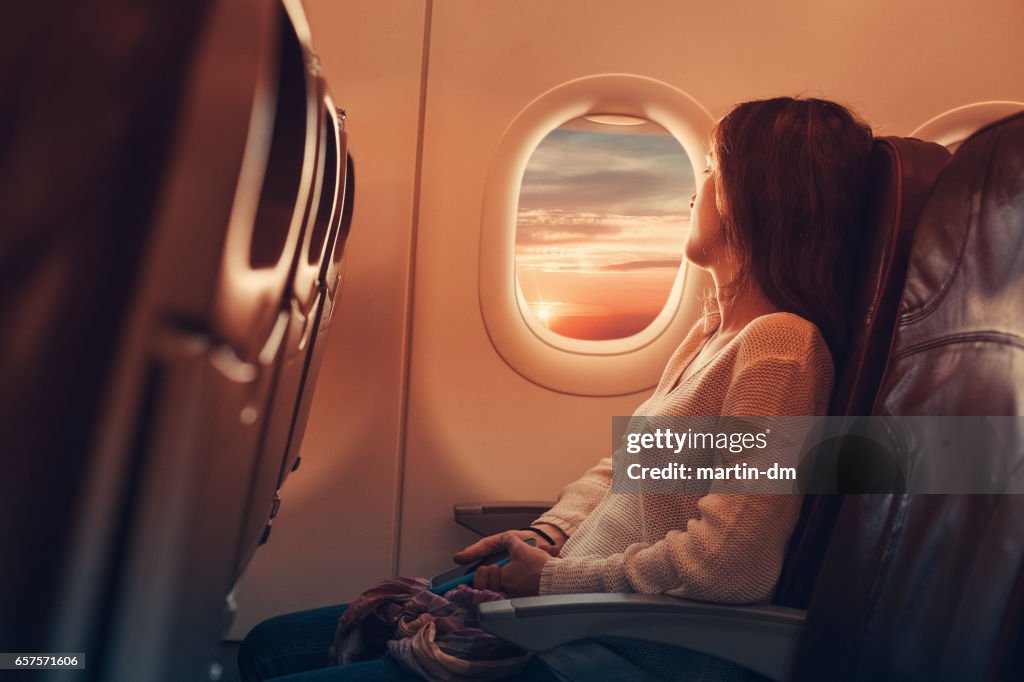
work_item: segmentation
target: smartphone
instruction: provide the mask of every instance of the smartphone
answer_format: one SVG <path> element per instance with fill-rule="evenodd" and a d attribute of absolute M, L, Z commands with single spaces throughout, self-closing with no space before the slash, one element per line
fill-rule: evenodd
<path fill-rule="evenodd" d="M 508 549 L 502 548 L 471 564 L 461 565 L 436 575 L 430 579 L 430 591 L 436 594 L 441 594 L 462 584 L 471 584 L 476 571 L 480 566 L 489 565 L 505 566 L 510 560 Z M 528 538 L 523 541 L 532 546 L 537 544 L 535 538 Z"/>

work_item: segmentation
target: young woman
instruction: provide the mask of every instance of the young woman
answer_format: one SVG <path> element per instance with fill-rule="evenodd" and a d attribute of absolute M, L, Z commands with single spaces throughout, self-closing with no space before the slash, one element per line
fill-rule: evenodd
<path fill-rule="evenodd" d="M 706 315 L 692 329 L 669 362 L 654 394 L 636 410 L 637 415 L 807 416 L 825 414 L 833 383 L 833 360 L 841 357 L 864 195 L 872 135 L 869 127 L 841 105 L 818 99 L 777 98 L 740 104 L 718 123 L 711 136 L 708 166 L 693 198 L 686 258 L 712 275 L 716 292 Z M 473 586 L 501 591 L 511 596 L 595 592 L 661 593 L 693 599 L 737 603 L 765 601 L 771 597 L 801 505 L 798 495 L 643 495 L 611 493 L 611 458 L 606 458 L 563 490 L 555 506 L 535 522 L 536 531 L 513 531 L 485 538 L 454 555 L 457 562 L 470 562 L 503 545 L 510 550 L 512 561 L 504 566 L 478 569 Z M 239 656 L 243 674 L 254 680 L 324 665 L 341 606 L 265 620 L 248 636 Z M 415 678 L 386 658 L 287 678 L 294 681 Z M 698 659 L 666 655 L 663 647 L 633 647 L 622 654 L 648 672 L 673 671 Z M 306 662 L 288 666 L 277 654 L 304 639 L 310 644 Z M 537 661 L 532 661 L 520 679 L 556 679 Z M 539 548 L 520 541 L 527 537 L 538 538 Z"/>

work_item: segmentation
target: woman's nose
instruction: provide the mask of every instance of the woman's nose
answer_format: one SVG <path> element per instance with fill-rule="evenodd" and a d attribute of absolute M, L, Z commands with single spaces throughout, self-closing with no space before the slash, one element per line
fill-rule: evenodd
<path fill-rule="evenodd" d="M 691 197 L 690 202 L 690 208 L 693 209 L 695 204 L 695 202 L 697 195 L 695 192 Z"/>

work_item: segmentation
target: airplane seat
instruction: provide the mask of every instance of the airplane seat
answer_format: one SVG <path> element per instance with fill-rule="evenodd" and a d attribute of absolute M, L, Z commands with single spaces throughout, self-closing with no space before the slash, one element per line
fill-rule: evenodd
<path fill-rule="evenodd" d="M 288 289 L 282 301 L 283 311 L 288 319 L 279 359 L 275 367 L 266 420 L 253 477 L 249 503 L 241 539 L 237 575 L 241 574 L 259 545 L 267 541 L 281 503 L 280 490 L 287 473 L 288 440 L 294 426 L 303 383 L 327 303 L 326 278 L 338 233 L 339 217 L 343 204 L 341 196 L 345 189 L 345 168 L 338 161 L 346 155 L 347 136 L 326 85 L 321 78 L 319 100 L 317 154 L 314 186 L 309 195 L 303 239 L 295 253 Z"/>
<path fill-rule="evenodd" d="M 115 348 L 140 272 L 157 200 L 152 183 L 172 162 L 173 146 L 170 142 L 184 100 L 185 72 L 204 22 L 204 3 L 104 2 L 85 0 L 67 7 L 58 21 L 51 6 L 23 4 L 5 10 L 4 76 L 0 80 L 4 126 L 0 127 L 0 204 L 3 208 L 3 226 L 0 230 L 0 375 L 0 453 L 4 472 L 0 479 L 0 544 L 4 555 L 0 572 L 0 641 L 11 651 L 43 650 L 70 606 L 56 590 L 74 564 L 74 528 L 98 454 L 82 445 L 93 440 L 102 407 L 99 398 L 117 361 Z M 69 55 L 88 55 L 94 64 L 133 64 L 138 68 L 96 69 L 88 80 L 69 66 Z M 133 25 L 116 20 L 130 9 Z M 135 41 L 125 42 L 125 30 L 133 31 Z M 156 82 L 153 72 L 167 75 Z"/>
<path fill-rule="evenodd" d="M 900 315 L 881 389 L 873 410 L 877 414 L 909 414 L 1024 415 L 1024 345 L 1024 316 L 1020 315 L 1024 288 L 1024 114 L 1018 114 L 981 128 L 959 148 L 923 216 L 901 302 Z"/>
<path fill-rule="evenodd" d="M 835 386 L 829 415 L 854 417 L 868 414 L 879 386 L 896 320 L 897 307 L 904 283 L 913 236 L 926 201 L 937 177 L 951 156 L 942 145 L 915 139 L 889 136 L 876 138 L 870 161 L 863 250 L 854 256 L 861 277 L 855 286 L 857 302 L 848 319 L 849 343 L 845 357 L 837 370 Z M 821 561 L 842 503 L 842 496 L 834 494 L 807 494 L 804 500 L 800 519 L 789 544 L 773 603 L 796 608 L 807 608 Z"/>
<path fill-rule="evenodd" d="M 808 614 L 796 679 L 816 679 L 839 668 L 849 671 L 843 679 L 1022 679 L 1024 663 L 1018 652 L 1024 620 L 1024 502 L 1020 494 L 969 494 L 849 495 Z M 1008 493 L 1022 490 L 1019 453 L 1024 452 L 1024 321 L 1021 304 L 1024 299 L 1024 114 L 1018 114 L 982 128 L 963 143 L 940 178 L 925 209 L 914 243 L 889 360 L 872 412 L 883 417 L 948 415 L 953 417 L 1014 418 L 1001 432 L 1001 454 L 1010 453 L 1019 459 L 1001 472 L 989 472 L 985 446 L 965 454 L 986 474 L 998 474 Z M 925 429 L 904 453 L 902 463 L 917 476 L 933 477 L 946 429 Z"/>
<path fill-rule="evenodd" d="M 327 337 L 340 291 L 343 256 L 352 223 L 356 185 L 354 163 L 350 154 L 339 153 L 345 160 L 338 183 L 339 200 L 333 216 L 328 256 L 324 261 L 319 280 L 322 309 L 318 310 L 309 342 L 309 351 L 301 380 L 295 413 L 285 452 L 285 459 L 278 486 L 283 486 L 285 478 L 299 467 L 301 462 L 300 450 L 309 416 L 309 412 L 325 350 Z M 347 150 L 344 110 L 337 110 L 341 153 Z"/>
<path fill-rule="evenodd" d="M 294 412 L 284 449 L 284 459 L 278 482 L 280 488 L 289 474 L 299 467 L 299 450 L 308 420 L 309 408 L 326 346 L 327 332 L 331 323 L 340 287 L 340 268 L 343 252 L 350 230 L 354 204 L 355 184 L 353 161 L 348 152 L 345 111 L 328 102 L 337 138 L 336 158 L 338 163 L 337 189 L 328 224 L 329 232 L 318 272 L 317 285 L 320 304 L 308 331 L 307 350 L 298 389 Z"/>
<path fill-rule="evenodd" d="M 174 659 L 165 665 L 167 679 L 187 679 L 212 660 L 221 634 L 229 626 L 234 612 L 233 589 L 239 575 L 238 560 L 259 467 L 260 442 L 273 409 L 270 399 L 275 374 L 283 353 L 289 318 L 283 307 L 294 259 L 303 238 L 307 204 L 315 186 L 317 87 L 306 28 L 292 6 L 273 2 L 274 24 L 265 92 L 258 92 L 250 121 L 269 126 L 269 138 L 249 137 L 243 156 L 238 189 L 226 195 L 233 200 L 223 239 L 197 257 L 194 240 L 178 225 L 160 248 L 154 273 L 157 291 L 169 294 L 159 307 L 171 310 L 179 326 L 166 331 L 147 391 L 154 405 L 138 441 L 153 462 L 142 475 L 153 481 L 140 483 L 139 505 L 153 515 L 138 522 L 128 565 L 139 575 L 125 590 L 131 608 L 118 620 L 126 633 L 146 622 L 153 637 L 149 654 L 156 660 Z M 118 639 L 117 678 L 125 678 L 144 653 L 127 634 Z M 159 618 L 146 595 L 172 585 Z M 200 208 L 210 189 L 197 186 L 180 203 Z M 150 564 L 154 556 L 175 557 L 160 571 Z M 212 229 L 205 219 L 195 229 Z"/>
<path fill-rule="evenodd" d="M 65 35 L 74 54 L 98 54 L 86 85 L 70 82 L 81 116 L 52 120 L 53 101 L 21 92 L 23 143 L 2 146 L 5 202 L 16 224 L 31 227 L 4 244 L 2 277 L 13 279 L 0 301 L 18 332 L 3 341 L 4 375 L 16 378 L 17 393 L 3 388 L 4 441 L 15 444 L 19 463 L 11 468 L 16 508 L 4 516 L 29 520 L 27 524 L 4 524 L 4 546 L 10 549 L 2 588 L 24 595 L 6 602 L 1 630 L 6 642 L 26 641 L 25 650 L 88 651 L 91 679 L 196 679 L 205 675 L 230 613 L 239 544 L 273 381 L 288 321 L 281 304 L 302 233 L 315 162 L 316 83 L 301 6 L 294 0 L 222 0 L 205 4 L 135 3 L 125 24 L 109 6 L 85 2 Z M 43 144 L 69 121 L 84 126 L 81 136 L 64 137 L 60 153 Z M 57 83 L 68 75 L 66 59 L 52 69 Z M 50 549 L 36 554 L 40 536 Z M 152 72 L 170 75 L 153 82 Z"/>

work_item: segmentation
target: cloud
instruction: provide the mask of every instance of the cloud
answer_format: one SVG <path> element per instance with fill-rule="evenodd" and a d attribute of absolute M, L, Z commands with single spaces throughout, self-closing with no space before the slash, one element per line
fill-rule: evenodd
<path fill-rule="evenodd" d="M 538 269 L 546 272 L 585 273 L 598 275 L 612 273 L 629 273 L 668 269 L 673 271 L 678 270 L 682 263 L 683 258 L 644 259 L 628 260 L 606 263 L 582 263 L 573 258 L 557 259 L 549 257 L 542 262 L 531 267 L 529 262 L 519 264 L 521 269 Z M 635 254 L 617 254 L 621 256 L 630 256 Z"/>
<path fill-rule="evenodd" d="M 530 159 L 521 186 L 520 209 L 559 209 L 583 212 L 640 215 L 662 215 L 686 210 L 695 185 L 691 164 L 678 142 L 670 136 L 612 134 L 556 129 L 542 141 Z"/>
<path fill-rule="evenodd" d="M 630 318 L 630 331 L 608 328 L 557 330 L 581 338 L 607 338 L 633 333 L 647 324 L 662 307 L 682 262 L 682 253 L 690 217 L 688 202 L 694 186 L 692 168 L 676 139 L 666 136 L 627 135 L 555 130 L 541 143 L 530 160 L 522 182 L 516 232 L 516 271 L 526 299 L 536 305 L 544 304 L 552 326 L 576 319 L 578 324 L 614 326 Z"/>
<path fill-rule="evenodd" d="M 524 176 L 520 197 L 520 209 L 549 208 L 595 212 L 604 211 L 637 215 L 659 215 L 678 212 L 688 206 L 689 189 L 676 175 L 655 169 L 635 170 L 606 169 L 560 177 L 541 174 Z"/>
<path fill-rule="evenodd" d="M 529 209 L 518 213 L 516 243 L 518 249 L 556 244 L 574 244 L 587 245 L 591 248 L 600 248 L 602 244 L 616 244 L 616 248 L 622 248 L 622 243 L 654 245 L 667 245 L 670 251 L 678 251 L 689 226 L 689 215 L 677 213 L 652 216 L 588 213 L 563 210 Z"/>
<path fill-rule="evenodd" d="M 641 260 L 610 264 L 602 266 L 600 269 L 607 271 L 630 271 L 648 269 L 670 268 L 674 270 L 678 269 L 682 262 L 682 257 L 677 258 L 652 260 Z"/>
<path fill-rule="evenodd" d="M 552 210 L 545 209 L 521 210 L 517 216 L 517 229 L 521 232 L 537 232 L 545 230 L 578 232 L 591 235 L 612 234 L 622 231 L 633 220 L 633 216 L 604 213 L 580 212 L 569 210 L 556 209 Z"/>

